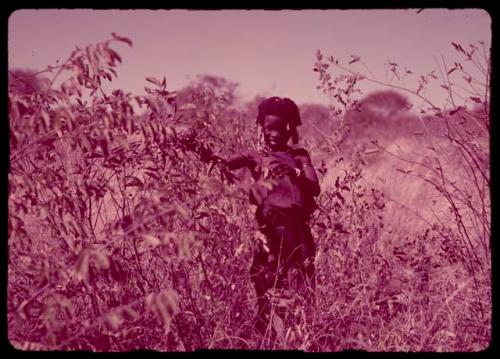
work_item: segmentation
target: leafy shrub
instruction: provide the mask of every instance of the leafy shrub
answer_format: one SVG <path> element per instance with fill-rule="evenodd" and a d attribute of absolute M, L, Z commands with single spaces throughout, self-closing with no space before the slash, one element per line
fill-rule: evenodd
<path fill-rule="evenodd" d="M 433 138 L 435 149 L 425 153 L 427 158 L 436 152 L 441 168 L 429 167 L 416 151 L 423 145 L 409 141 L 408 128 L 401 124 L 400 137 L 366 138 L 366 133 L 377 134 L 378 123 L 395 124 L 407 100 L 378 93 L 359 101 L 356 84 L 365 77 L 356 73 L 334 78 L 318 53 L 319 69 L 327 95 L 341 103 L 327 115 L 324 107 L 303 106 L 304 136 L 322 182 L 322 191 L 311 224 L 318 250 L 316 257 L 317 296 L 311 308 L 304 306 L 299 297 L 281 298 L 282 315 L 274 316 L 271 333 L 255 333 L 255 294 L 248 275 L 257 233 L 246 191 L 247 175 L 239 172 L 236 185 L 230 185 L 234 178 L 210 160 L 212 153 L 225 157 L 256 146 L 254 126 L 257 99 L 243 106 L 237 102 L 236 83 L 206 75 L 176 93 L 167 88 L 166 78 L 147 77 L 144 95 L 134 95 L 118 89 L 107 94 L 101 85 L 117 76 L 116 68 L 122 59 L 112 45 L 133 45 L 129 39 L 114 34 L 110 40 L 75 50 L 64 64 L 41 71 L 52 76 L 27 92 L 14 84 L 33 81 L 30 72 L 11 77 L 9 91 L 9 121 L 10 125 L 8 315 L 9 339 L 14 346 L 25 350 L 62 350 L 124 351 L 142 348 L 165 351 L 187 351 L 203 348 L 299 349 L 317 351 L 337 351 L 352 347 L 370 350 L 480 350 L 489 343 L 491 313 L 489 271 L 489 186 L 478 182 L 489 179 L 489 153 L 480 131 L 490 122 L 487 106 L 426 117 L 423 122 L 442 121 L 435 126 L 466 118 L 442 141 Z M 419 215 L 418 199 L 433 194 L 448 214 Z M 396 110 L 390 115 L 381 111 L 375 123 L 369 123 L 379 96 Z M 395 190 L 403 177 L 414 191 L 414 202 Z M 403 167 L 394 150 L 399 144 L 410 150 L 401 156 L 408 167 Z M 462 183 L 449 175 L 463 167 Z M 469 187 L 475 190 L 467 202 L 463 190 Z M 366 141 L 368 147 L 354 148 L 359 141 Z M 469 186 L 474 177 L 478 185 Z"/>

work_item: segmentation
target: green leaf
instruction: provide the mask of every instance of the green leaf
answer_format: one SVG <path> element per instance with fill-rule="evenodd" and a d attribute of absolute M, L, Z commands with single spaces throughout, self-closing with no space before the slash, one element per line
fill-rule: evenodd
<path fill-rule="evenodd" d="M 344 198 L 339 192 L 335 192 L 334 195 L 338 198 L 339 198 L 343 205 L 345 203 L 345 199 Z"/>
<path fill-rule="evenodd" d="M 275 330 L 279 338 L 284 338 L 284 324 L 282 319 L 276 314 L 274 314 L 272 318 L 272 321 L 273 327 Z"/>
<path fill-rule="evenodd" d="M 180 110 L 188 110 L 195 109 L 196 107 L 196 105 L 192 103 L 185 103 L 187 104 L 183 104 L 180 108 Z"/>
<path fill-rule="evenodd" d="M 94 263 L 95 263 L 97 268 L 102 269 L 108 269 L 110 266 L 110 262 L 108 256 L 104 252 L 100 251 L 94 251 L 93 254 Z"/>
<path fill-rule="evenodd" d="M 145 80 L 156 85 L 160 87 L 162 86 L 162 84 L 159 80 L 154 77 L 146 77 Z"/>
<path fill-rule="evenodd" d="M 130 176 L 126 176 L 124 180 L 125 182 L 125 186 L 134 187 L 141 187 L 141 189 L 144 185 L 144 182 L 143 184 L 142 180 L 135 176 L 129 175 Z"/>
<path fill-rule="evenodd" d="M 202 182 L 202 188 L 207 192 L 211 194 L 218 194 L 223 191 L 223 187 L 222 183 L 218 180 L 212 177 L 206 177 Z"/>
<path fill-rule="evenodd" d="M 41 110 L 41 116 L 43 120 L 44 128 L 45 126 L 45 131 L 49 131 L 50 127 L 50 122 L 51 122 L 49 114 L 44 110 Z"/>
<path fill-rule="evenodd" d="M 121 308 L 123 318 L 127 320 L 136 320 L 139 316 L 139 314 L 133 308 L 128 305 Z"/>
<path fill-rule="evenodd" d="M 179 259 L 187 259 L 191 258 L 191 243 L 193 243 L 195 239 L 194 235 L 192 232 L 188 232 L 181 236 L 179 236 L 177 242 L 178 252 L 177 254 Z"/>
<path fill-rule="evenodd" d="M 166 289 L 158 293 L 149 293 L 145 299 L 146 310 L 154 312 L 159 318 L 163 324 L 168 328 L 170 324 L 171 318 L 179 313 L 179 297 L 176 291 L 172 289 Z"/>
<path fill-rule="evenodd" d="M 168 289 L 163 291 L 162 292 L 161 294 L 163 303 L 166 307 L 170 316 L 174 316 L 179 313 L 179 297 L 176 291 L 172 289 Z"/>
<path fill-rule="evenodd" d="M 161 243 L 160 239 L 159 239 L 155 236 L 148 234 L 142 234 L 141 236 L 147 244 L 153 247 L 159 246 Z"/>
<path fill-rule="evenodd" d="M 186 220 L 190 219 L 190 217 L 189 212 L 187 208 L 179 204 L 177 205 L 176 205 L 175 209 L 177 213 L 178 214 L 180 215 L 182 219 Z"/>
<path fill-rule="evenodd" d="M 83 250 L 80 254 L 77 260 L 76 265 L 76 276 L 77 280 L 81 281 L 88 282 L 89 268 L 89 259 L 90 255 L 88 250 Z"/>
<path fill-rule="evenodd" d="M 145 170 L 144 173 L 149 176 L 157 180 L 160 180 L 161 179 L 159 175 L 156 172 Z"/>
<path fill-rule="evenodd" d="M 61 118 L 59 114 L 57 114 L 55 118 L 54 127 L 54 129 L 58 137 L 60 138 L 62 137 L 61 124 Z"/>
<path fill-rule="evenodd" d="M 106 318 L 106 322 L 108 323 L 112 330 L 117 331 L 120 327 L 121 325 L 124 321 L 124 319 L 122 315 L 116 311 L 113 311 L 108 314 Z"/>
<path fill-rule="evenodd" d="M 367 149 L 362 153 L 366 155 L 368 154 L 371 154 L 379 152 L 379 149 L 377 148 L 370 148 L 372 149 Z"/>
<path fill-rule="evenodd" d="M 113 39 L 115 39 L 115 40 L 127 43 L 131 48 L 132 46 L 132 42 L 129 38 L 120 36 L 113 32 L 112 33 Z"/>
<path fill-rule="evenodd" d="M 153 96 L 147 96 L 143 97 L 143 102 L 148 106 L 150 110 L 157 114 L 160 112 L 160 107 L 159 105 Z"/>
<path fill-rule="evenodd" d="M 120 64 L 122 61 L 122 59 L 120 55 L 113 50 L 109 48 L 108 47 L 108 51 L 110 55 L 113 62 L 114 62 L 115 58 Z"/>

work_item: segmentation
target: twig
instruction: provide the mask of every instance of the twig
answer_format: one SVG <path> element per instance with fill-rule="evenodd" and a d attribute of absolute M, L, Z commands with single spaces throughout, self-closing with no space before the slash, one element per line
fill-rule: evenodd
<path fill-rule="evenodd" d="M 431 322 L 425 333 L 422 336 L 419 352 L 420 351 L 424 350 L 424 346 L 429 337 L 430 332 L 433 328 L 436 321 L 436 320 L 443 310 L 448 304 L 448 302 L 452 300 L 462 291 L 469 285 L 473 278 L 469 278 L 466 282 L 462 283 L 449 297 L 445 298 L 445 300 L 434 314 L 431 320 Z"/>
<path fill-rule="evenodd" d="M 433 108 L 437 108 L 430 100 L 417 93 L 416 92 L 405 87 L 400 86 L 396 85 L 390 84 L 376 80 L 376 79 L 365 76 L 362 77 L 362 78 L 374 83 L 384 86 L 394 88 L 411 94 L 419 98 L 428 104 Z M 338 64 L 334 64 L 334 65 L 351 74 L 356 76 L 360 75 L 360 74 L 353 71 Z"/>
<path fill-rule="evenodd" d="M 36 292 L 27 300 L 23 301 L 17 309 L 18 314 L 19 313 L 22 312 L 25 307 L 38 297 L 46 290 L 51 286 L 51 283 L 50 282 Z"/>

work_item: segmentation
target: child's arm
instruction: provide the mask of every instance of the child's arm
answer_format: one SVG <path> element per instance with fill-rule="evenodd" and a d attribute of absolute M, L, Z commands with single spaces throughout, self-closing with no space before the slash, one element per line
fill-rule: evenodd
<path fill-rule="evenodd" d="M 234 183 L 236 176 L 229 172 L 243 167 L 248 167 L 253 173 L 256 164 L 255 160 L 249 155 L 245 156 L 241 155 L 232 158 L 228 161 L 214 154 L 209 146 L 196 140 L 196 135 L 189 135 L 181 139 L 181 143 L 185 148 L 194 152 L 199 156 L 200 160 L 210 164 L 208 171 L 209 174 L 215 165 L 222 165 L 221 169 L 221 176 L 225 177 L 229 183 Z"/>
<path fill-rule="evenodd" d="M 309 155 L 305 149 L 297 149 L 294 157 L 301 165 L 300 171 L 301 170 L 300 174 L 298 177 L 299 181 L 301 181 L 305 188 L 309 191 L 311 195 L 316 196 L 320 195 L 320 188 L 319 181 Z"/>
<path fill-rule="evenodd" d="M 234 170 L 246 167 L 252 170 L 254 166 L 255 168 L 255 161 L 249 156 L 240 155 L 234 157 L 227 161 L 226 162 L 227 168 L 230 170 Z"/>
<path fill-rule="evenodd" d="M 251 172 L 253 177 L 256 178 L 256 171 L 257 163 L 252 155 L 239 155 L 226 160 L 217 156 L 213 155 L 211 160 L 213 164 L 221 164 L 222 166 L 221 170 L 224 174 L 230 183 L 233 183 L 233 179 L 237 177 L 230 172 L 244 167 L 248 168 Z"/>

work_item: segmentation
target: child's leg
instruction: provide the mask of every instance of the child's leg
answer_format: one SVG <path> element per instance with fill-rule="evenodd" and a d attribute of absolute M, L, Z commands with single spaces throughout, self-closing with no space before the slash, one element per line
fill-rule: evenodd
<path fill-rule="evenodd" d="M 314 290 L 315 286 L 315 268 L 314 263 L 316 252 L 316 246 L 309 227 L 308 223 L 302 223 L 300 230 L 301 235 L 304 245 L 304 250 L 303 254 L 304 258 L 304 272 L 310 285 Z"/>
<path fill-rule="evenodd" d="M 256 326 L 259 331 L 264 332 L 269 320 L 270 308 L 270 304 L 265 295 L 268 290 L 272 287 L 273 281 L 272 274 L 269 269 L 269 255 L 260 244 L 258 244 L 250 270 L 250 276 L 255 288 L 257 299 L 257 321 Z"/>

